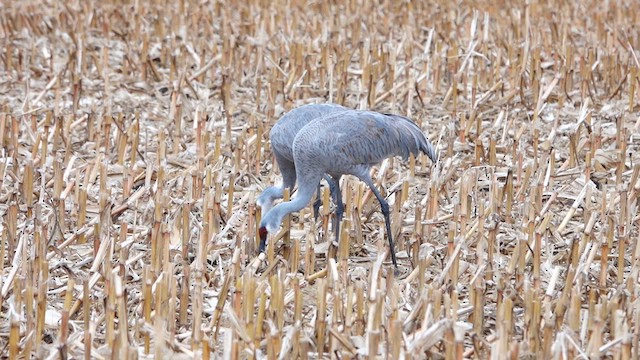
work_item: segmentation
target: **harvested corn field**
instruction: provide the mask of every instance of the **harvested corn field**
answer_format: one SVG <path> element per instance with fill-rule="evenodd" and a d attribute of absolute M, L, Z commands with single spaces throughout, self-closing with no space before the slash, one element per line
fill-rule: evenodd
<path fill-rule="evenodd" d="M 593 358 L 636 359 L 640 357 L 640 243 L 638 201 L 640 194 L 640 29 L 640 4 L 634 1 L 325 1 L 23 1 L 0 3 L 0 339 L 2 358 L 195 358 L 399 358 L 412 359 Z M 330 103 L 411 117 L 440 152 L 435 165 L 424 154 L 405 161 L 392 157 L 373 169 L 371 178 L 390 204 L 392 232 L 400 272 L 394 274 L 381 207 L 369 187 L 351 175 L 340 182 L 346 211 L 337 243 L 331 218 L 336 207 L 324 185 L 317 222 L 311 205 L 286 217 L 280 232 L 269 235 L 266 252 L 258 255 L 260 208 L 255 201 L 264 188 L 282 181 L 269 141 L 269 130 L 285 112 L 308 103 Z"/>

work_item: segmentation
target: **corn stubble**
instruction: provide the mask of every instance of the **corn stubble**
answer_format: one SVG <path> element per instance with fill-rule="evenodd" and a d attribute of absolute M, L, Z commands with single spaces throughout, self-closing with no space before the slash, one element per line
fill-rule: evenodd
<path fill-rule="evenodd" d="M 639 4 L 584 2 L 436 2 L 134 1 L 9 2 L 0 9 L 0 214 L 0 352 L 10 358 L 309 358 L 532 358 L 639 358 L 640 352 L 640 250 L 637 203 L 640 192 L 640 160 L 636 154 L 640 124 Z M 283 230 L 270 238 L 266 254 L 256 255 L 256 234 L 261 214 L 254 201 L 263 187 L 279 180 L 268 142 L 268 130 L 284 111 L 305 103 L 326 101 L 406 115 L 414 119 L 439 147 L 441 159 L 434 167 L 423 155 L 406 163 L 391 159 L 378 166 L 372 176 L 390 200 L 398 256 L 405 273 L 395 278 L 388 259 L 383 220 L 374 195 L 353 177 L 342 183 L 346 211 L 339 243 L 333 243 L 330 195 L 324 189 L 319 220 L 314 224 L 310 207 L 285 219 Z"/>

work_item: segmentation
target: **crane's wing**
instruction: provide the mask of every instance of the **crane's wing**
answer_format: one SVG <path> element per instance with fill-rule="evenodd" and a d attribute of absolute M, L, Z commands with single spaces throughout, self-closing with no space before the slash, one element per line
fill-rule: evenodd
<path fill-rule="evenodd" d="M 386 116 L 394 119 L 397 126 L 405 128 L 408 132 L 412 134 L 415 141 L 415 148 L 412 148 L 411 153 L 416 154 L 418 150 L 424 153 L 435 163 L 437 160 L 437 155 L 434 147 L 432 144 L 420 128 L 410 119 L 406 117 L 400 115 L 390 114 L 383 114 Z M 407 138 L 405 131 L 402 137 Z"/>
<path fill-rule="evenodd" d="M 272 148 L 282 156 L 288 160 L 293 161 L 292 145 L 296 135 L 303 127 L 312 121 L 327 115 L 338 112 L 347 110 L 348 109 L 337 104 L 326 103 L 328 104 L 308 104 L 294 109 L 282 116 L 272 128 L 269 134 Z"/>
<path fill-rule="evenodd" d="M 301 130 L 294 143 L 299 143 L 300 152 L 321 151 L 329 162 L 325 162 L 328 168 L 340 168 L 346 171 L 348 166 L 354 166 L 362 164 L 372 165 L 380 162 L 384 159 L 393 156 L 400 156 L 406 159 L 412 154 L 417 155 L 422 151 L 435 162 L 436 158 L 436 151 L 420 128 L 408 118 L 397 115 L 388 115 L 370 111 L 349 110 L 344 112 L 329 115 L 312 122 Z"/>

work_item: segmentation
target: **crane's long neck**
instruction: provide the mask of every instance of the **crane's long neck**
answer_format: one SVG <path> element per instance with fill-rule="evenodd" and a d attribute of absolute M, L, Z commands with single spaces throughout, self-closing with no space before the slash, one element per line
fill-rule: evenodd
<path fill-rule="evenodd" d="M 292 200 L 278 204 L 265 214 L 261 223 L 261 226 L 276 227 L 280 225 L 284 216 L 292 212 L 298 211 L 303 208 L 308 204 L 312 197 L 319 182 L 319 178 L 316 182 L 301 182 L 295 196 Z M 273 228 L 268 231 L 274 231 Z"/>

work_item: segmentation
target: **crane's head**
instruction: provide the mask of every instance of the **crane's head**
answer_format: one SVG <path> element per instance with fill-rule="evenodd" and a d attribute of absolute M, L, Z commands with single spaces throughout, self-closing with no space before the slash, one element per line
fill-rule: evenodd
<path fill-rule="evenodd" d="M 280 226 L 277 226 L 273 228 L 268 225 L 261 225 L 258 232 L 259 234 L 260 240 L 260 244 L 259 248 L 260 252 L 264 252 L 266 248 L 266 242 L 268 233 L 276 233 L 279 227 Z"/>
<path fill-rule="evenodd" d="M 280 225 L 282 222 L 282 216 L 278 210 L 277 206 L 265 214 L 262 215 L 262 221 L 260 221 L 260 227 L 258 230 L 258 234 L 260 237 L 260 250 L 261 252 L 265 250 L 267 242 L 267 235 L 270 233 L 275 234 L 280 229 Z"/>
<path fill-rule="evenodd" d="M 265 226 L 261 226 L 259 229 L 260 243 L 259 248 L 260 252 L 264 252 L 266 247 L 266 240 L 268 233 L 268 232 Z"/>

